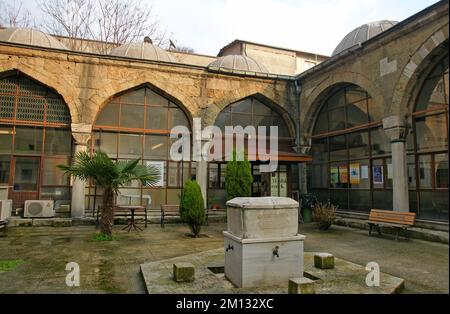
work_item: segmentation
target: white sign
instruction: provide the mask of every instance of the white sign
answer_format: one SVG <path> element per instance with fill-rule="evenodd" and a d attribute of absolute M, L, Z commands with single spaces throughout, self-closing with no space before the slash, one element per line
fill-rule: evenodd
<path fill-rule="evenodd" d="M 156 182 L 155 187 L 162 187 L 164 186 L 165 168 L 165 162 L 163 161 L 147 161 L 145 162 L 146 166 L 151 166 L 157 169 L 158 169 L 160 176 L 159 181 Z"/>

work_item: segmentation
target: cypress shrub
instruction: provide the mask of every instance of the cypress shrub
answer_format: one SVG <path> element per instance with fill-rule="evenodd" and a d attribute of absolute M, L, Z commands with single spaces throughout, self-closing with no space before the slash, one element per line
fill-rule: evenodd
<path fill-rule="evenodd" d="M 196 181 L 192 180 L 186 182 L 182 195 L 180 207 L 180 214 L 182 221 L 188 225 L 193 233 L 194 237 L 198 237 L 202 226 L 205 222 L 205 209 L 204 202 L 200 187 Z"/>
<path fill-rule="evenodd" d="M 251 189 L 253 181 L 253 177 L 251 171 L 251 165 L 246 156 L 243 161 L 236 161 L 236 153 L 234 150 L 233 155 L 233 160 L 228 162 L 226 168 L 225 181 L 227 193 L 227 199 L 230 200 L 237 197 L 251 197 Z"/>

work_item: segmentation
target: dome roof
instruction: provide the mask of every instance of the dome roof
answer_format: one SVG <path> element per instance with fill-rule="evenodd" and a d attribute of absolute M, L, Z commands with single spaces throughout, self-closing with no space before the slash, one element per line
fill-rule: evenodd
<path fill-rule="evenodd" d="M 149 42 L 143 42 L 141 43 L 131 43 L 123 45 L 114 49 L 109 54 L 113 56 L 150 60 L 168 62 L 177 62 L 177 60 L 168 52 Z"/>
<path fill-rule="evenodd" d="M 228 55 L 219 58 L 208 65 L 208 69 L 221 72 L 244 73 L 269 73 L 266 67 L 260 63 L 251 58 L 247 56 L 241 55 Z"/>
<path fill-rule="evenodd" d="M 0 41 L 23 44 L 42 47 L 58 49 L 67 49 L 62 43 L 53 37 L 42 32 L 34 29 L 28 28 L 7 28 L 0 31 Z"/>
<path fill-rule="evenodd" d="M 336 55 L 356 45 L 360 44 L 381 33 L 385 31 L 398 23 L 399 22 L 388 20 L 382 20 L 375 22 L 364 24 L 359 27 L 355 29 L 345 36 L 343 40 L 337 46 L 332 54 L 332 56 Z"/>

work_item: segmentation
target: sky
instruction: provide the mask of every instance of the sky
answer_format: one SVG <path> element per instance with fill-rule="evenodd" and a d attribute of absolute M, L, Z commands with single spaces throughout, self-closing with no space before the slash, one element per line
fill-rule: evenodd
<path fill-rule="evenodd" d="M 142 3 L 153 3 L 154 11 L 163 26 L 169 32 L 176 43 L 181 46 L 188 46 L 194 49 L 196 53 L 210 55 L 217 55 L 220 49 L 235 39 L 245 40 L 270 45 L 326 55 L 330 55 L 344 36 L 355 28 L 365 23 L 385 19 L 401 21 L 412 15 L 437 2 L 436 0 L 286 0 L 141 0 Z M 23 0 L 25 5 L 33 11 L 37 13 L 35 0 Z"/>

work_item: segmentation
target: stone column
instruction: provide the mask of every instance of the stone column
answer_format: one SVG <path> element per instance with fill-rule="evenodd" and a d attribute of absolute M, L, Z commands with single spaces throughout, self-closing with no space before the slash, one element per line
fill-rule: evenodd
<path fill-rule="evenodd" d="M 207 194 L 208 184 L 207 186 L 208 180 L 208 162 L 204 160 L 200 160 L 202 161 L 197 161 L 196 166 L 197 164 L 196 171 L 196 180 L 200 187 L 202 192 L 203 200 L 204 198 L 205 207 L 206 209 L 207 203 Z"/>
<path fill-rule="evenodd" d="M 404 117 L 398 116 L 391 116 L 383 119 L 383 127 L 391 142 L 392 157 L 393 197 L 393 210 L 396 211 L 409 212 L 408 174 L 407 173 L 406 143 L 406 139 L 408 132 L 408 124 Z"/>
<path fill-rule="evenodd" d="M 77 179 L 72 179 L 72 186 L 71 209 L 71 216 L 75 218 L 81 218 L 85 216 L 85 182 L 81 180 Z M 72 124 L 72 135 L 74 139 L 74 156 L 80 152 L 87 151 L 87 143 L 91 136 L 92 129 L 91 125 L 81 124 Z"/>

